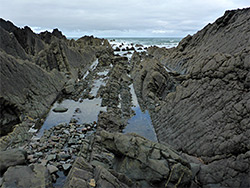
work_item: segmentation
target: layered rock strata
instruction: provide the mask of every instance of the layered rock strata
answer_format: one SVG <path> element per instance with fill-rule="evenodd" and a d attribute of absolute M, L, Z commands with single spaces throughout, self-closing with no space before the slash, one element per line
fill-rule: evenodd
<path fill-rule="evenodd" d="M 44 32 L 40 34 L 35 34 L 28 26 L 21 29 L 13 25 L 11 22 L 0 19 L 0 43 L 1 83 L 0 96 L 1 112 L 1 116 L 0 120 L 1 124 L 1 135 L 4 135 L 12 130 L 14 125 L 22 121 L 24 117 L 28 116 L 32 118 L 40 117 L 46 113 L 51 105 L 63 90 L 67 82 L 71 81 L 75 82 L 84 72 L 84 68 L 90 65 L 101 52 L 106 51 L 112 51 L 111 47 L 105 39 L 97 39 L 93 37 L 84 37 L 76 41 L 72 40 L 67 40 L 57 28 L 52 33 Z"/>
<path fill-rule="evenodd" d="M 192 36 L 188 36 L 181 41 L 178 47 L 170 49 L 161 49 L 153 47 L 148 50 L 149 56 L 142 58 L 138 58 L 138 54 L 134 54 L 133 61 L 135 67 L 132 73 L 136 92 L 141 99 L 141 103 L 150 110 L 152 119 L 158 138 L 161 143 L 168 143 L 178 151 L 185 153 L 184 155 L 190 160 L 194 160 L 200 165 L 200 169 L 197 180 L 200 185 L 207 187 L 221 186 L 228 187 L 248 187 L 250 184 L 249 158 L 250 146 L 249 138 L 250 134 L 250 92 L 249 88 L 250 72 L 250 28 L 249 24 L 250 16 L 250 8 L 246 9 L 227 11 L 224 16 L 216 20 L 214 24 L 209 24 L 203 29 Z"/>

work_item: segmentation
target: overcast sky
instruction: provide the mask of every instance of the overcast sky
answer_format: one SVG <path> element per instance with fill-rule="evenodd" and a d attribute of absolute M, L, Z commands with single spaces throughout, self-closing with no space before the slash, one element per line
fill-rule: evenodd
<path fill-rule="evenodd" d="M 67 37 L 77 37 L 85 35 L 92 35 L 100 37 L 106 37 L 110 36 L 123 37 L 129 36 L 142 37 L 167 37 L 171 36 L 181 37 L 195 33 L 209 23 L 211 23 L 224 14 L 225 10 L 232 9 L 242 8 L 250 6 L 250 0 L 0 0 L 0 17 L 13 22 L 17 26 L 22 27 L 27 25 L 37 32 L 59 28 Z"/>

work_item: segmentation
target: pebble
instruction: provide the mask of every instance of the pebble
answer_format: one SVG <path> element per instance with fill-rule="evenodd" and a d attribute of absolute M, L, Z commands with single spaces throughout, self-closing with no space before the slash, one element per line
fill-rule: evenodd
<path fill-rule="evenodd" d="M 83 135 L 82 133 L 80 136 L 81 139 L 84 139 L 85 137 L 84 133 Z"/>
<path fill-rule="evenodd" d="M 52 165 L 47 165 L 47 168 L 50 173 L 51 174 L 52 174 L 58 171 L 59 170 L 56 166 Z"/>
<path fill-rule="evenodd" d="M 96 185 L 95 179 L 90 179 L 89 184 L 91 187 L 95 187 Z"/>
<path fill-rule="evenodd" d="M 52 136 L 51 139 L 52 141 L 57 142 L 59 141 L 60 137 L 54 136 Z"/>
<path fill-rule="evenodd" d="M 27 159 L 30 160 L 34 158 L 34 155 L 29 155 L 28 154 Z"/>
<path fill-rule="evenodd" d="M 69 110 L 67 108 L 63 107 L 57 107 L 52 110 L 55 112 L 60 113 L 67 112 Z"/>
<path fill-rule="evenodd" d="M 70 123 L 77 123 L 77 120 L 74 118 L 73 117 L 70 121 Z"/>
<path fill-rule="evenodd" d="M 48 155 L 46 159 L 49 161 L 54 160 L 56 159 L 56 155 L 52 155 L 54 154 L 50 155 L 52 154 Z"/>
<path fill-rule="evenodd" d="M 46 166 L 48 162 L 48 160 L 42 159 L 40 161 L 42 166 Z"/>
<path fill-rule="evenodd" d="M 34 157 L 42 157 L 43 155 L 43 153 L 42 152 L 38 152 L 34 154 Z"/>
<path fill-rule="evenodd" d="M 55 182 L 56 182 L 57 176 L 54 174 L 52 174 L 52 181 Z"/>
<path fill-rule="evenodd" d="M 77 113 L 81 113 L 81 112 L 80 108 L 76 108 L 75 112 Z"/>
<path fill-rule="evenodd" d="M 68 130 L 64 130 L 63 133 L 69 135 L 70 135 L 70 132 Z"/>
<path fill-rule="evenodd" d="M 36 147 L 37 149 L 37 144 L 35 143 L 30 144 L 31 147 L 35 149 Z"/>
<path fill-rule="evenodd" d="M 77 124 L 76 125 L 77 121 L 74 117 L 69 124 L 60 124 L 49 129 L 44 131 L 43 137 L 38 137 L 34 136 L 32 139 L 30 144 L 25 147 L 28 152 L 27 158 L 30 163 L 39 163 L 44 166 L 46 166 L 52 176 L 54 176 L 54 180 L 56 180 L 56 173 L 61 167 L 64 171 L 68 171 L 71 168 L 76 156 L 75 156 L 79 151 L 83 142 L 87 142 L 83 139 L 86 137 L 86 133 L 90 133 L 88 131 L 92 130 L 93 127 L 96 126 L 96 121 L 91 124 Z M 96 183 L 92 181 L 92 186 Z M 80 109 L 76 111 L 80 112 Z"/>
<path fill-rule="evenodd" d="M 71 158 L 71 155 L 64 153 L 59 153 L 57 156 L 57 160 L 60 161 L 65 161 Z"/>
<path fill-rule="evenodd" d="M 62 166 L 65 171 L 69 170 L 70 169 L 72 165 L 70 164 L 63 164 Z"/>

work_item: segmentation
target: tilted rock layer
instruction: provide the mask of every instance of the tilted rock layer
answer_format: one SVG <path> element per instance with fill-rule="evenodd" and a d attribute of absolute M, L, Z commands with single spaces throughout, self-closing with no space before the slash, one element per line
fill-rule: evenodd
<path fill-rule="evenodd" d="M 11 22 L 0 19 L 0 63 L 1 67 L 0 72 L 0 103 L 1 107 L 0 112 L 0 135 L 4 135 L 11 131 L 14 125 L 22 121 L 24 116 L 29 116 L 33 118 L 41 117 L 47 112 L 51 105 L 62 91 L 69 80 L 74 81 L 81 77 L 84 72 L 84 68 L 92 63 L 101 52 L 108 51 L 113 51 L 107 40 L 101 39 L 97 39 L 93 37 L 84 37 L 78 40 L 67 40 L 58 29 L 54 29 L 52 33 L 46 32 L 36 34 L 27 26 L 21 29 L 13 25 Z"/>
<path fill-rule="evenodd" d="M 197 180 L 199 184 L 209 187 L 217 186 L 242 187 L 250 187 L 250 139 L 250 48 L 250 8 L 246 9 L 227 11 L 224 16 L 216 20 L 214 24 L 209 24 L 203 29 L 192 36 L 188 36 L 181 41 L 178 47 L 170 49 L 161 49 L 153 47 L 148 50 L 149 57 L 142 58 L 142 61 L 138 60 L 135 53 L 132 59 L 135 66 L 133 73 L 133 78 L 136 86 L 135 90 L 143 102 L 151 112 L 152 119 L 158 138 L 161 143 L 167 143 L 173 146 L 177 150 L 198 158 L 203 163 L 199 172 Z"/>

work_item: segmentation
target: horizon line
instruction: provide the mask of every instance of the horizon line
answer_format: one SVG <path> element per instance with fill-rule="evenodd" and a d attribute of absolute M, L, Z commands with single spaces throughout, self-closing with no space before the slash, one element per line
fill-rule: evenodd
<path fill-rule="evenodd" d="M 76 36 L 67 36 L 65 37 L 69 39 L 73 39 L 77 38 L 78 39 L 85 36 L 92 36 L 98 38 L 177 38 L 181 39 L 185 37 L 177 36 L 99 36 L 89 35 L 85 35 L 83 36 L 78 37 Z"/>

